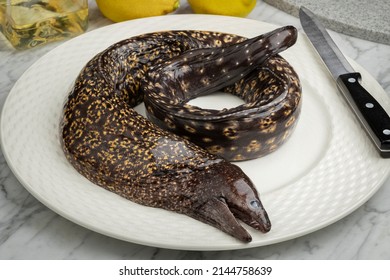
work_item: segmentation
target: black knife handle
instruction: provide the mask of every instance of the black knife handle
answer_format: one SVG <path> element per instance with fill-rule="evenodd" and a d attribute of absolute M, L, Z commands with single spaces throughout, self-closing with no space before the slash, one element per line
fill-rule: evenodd
<path fill-rule="evenodd" d="M 360 73 L 347 73 L 339 76 L 337 83 L 339 88 L 342 92 L 358 117 L 363 126 L 379 150 L 381 157 L 390 158 L 390 117 L 378 102 L 360 83 L 361 76 Z"/>

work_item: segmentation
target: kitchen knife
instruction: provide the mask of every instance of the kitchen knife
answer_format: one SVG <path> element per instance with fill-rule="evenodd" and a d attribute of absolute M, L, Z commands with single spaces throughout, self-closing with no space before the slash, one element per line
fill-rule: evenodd
<path fill-rule="evenodd" d="M 355 71 L 345 58 L 324 27 L 312 12 L 305 7 L 301 7 L 299 13 L 301 24 L 306 34 L 328 68 L 336 83 L 339 90 L 343 95 L 378 150 L 381 156 L 385 158 L 390 158 L 390 117 L 374 97 L 360 84 L 361 74 Z"/>

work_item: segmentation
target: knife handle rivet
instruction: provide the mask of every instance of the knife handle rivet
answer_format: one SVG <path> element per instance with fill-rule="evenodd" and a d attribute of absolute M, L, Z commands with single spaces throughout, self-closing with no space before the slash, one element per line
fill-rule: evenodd
<path fill-rule="evenodd" d="M 384 129 L 383 132 L 383 134 L 388 135 L 390 135 L 390 129 Z"/>
<path fill-rule="evenodd" d="M 366 102 L 365 107 L 370 109 L 374 107 L 374 104 L 372 103 L 367 103 Z"/>
<path fill-rule="evenodd" d="M 354 78 L 349 78 L 348 81 L 350 83 L 355 83 L 356 81 L 356 79 Z"/>

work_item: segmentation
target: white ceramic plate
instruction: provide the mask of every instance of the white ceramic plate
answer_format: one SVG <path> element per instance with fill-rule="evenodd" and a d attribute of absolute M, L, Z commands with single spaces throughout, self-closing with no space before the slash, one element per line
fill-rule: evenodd
<path fill-rule="evenodd" d="M 40 201 L 56 212 L 70 220 L 87 228 L 122 240 L 159 247 L 195 250 L 217 250 L 245 248 L 275 243 L 300 236 L 319 229 L 344 217 L 366 201 L 378 190 L 390 171 L 389 161 L 380 158 L 375 150 L 338 93 L 330 77 L 304 35 L 300 35 L 298 43 L 281 55 L 297 70 L 303 85 L 303 107 L 300 120 L 291 139 L 276 152 L 263 158 L 239 164 L 256 184 L 273 224 L 271 232 L 264 234 L 249 229 L 254 239 L 250 244 L 244 244 L 212 227 L 185 216 L 164 210 L 145 207 L 128 201 L 93 184 L 76 172 L 64 157 L 59 142 L 59 122 L 63 104 L 72 83 L 85 63 L 95 54 L 116 42 L 134 35 L 160 30 L 191 29 L 221 31 L 252 37 L 277 27 L 272 25 L 248 19 L 195 15 L 177 15 L 136 20 L 108 26 L 85 34 L 61 45 L 36 62 L 17 82 L 8 97 L 3 109 L 1 121 L 1 139 L 4 154 L 9 165 L 22 184 Z M 390 107 L 384 91 L 373 78 L 357 65 L 352 63 L 363 75 L 364 84 L 383 104 L 386 108 Z M 214 102 L 217 97 L 213 96 L 206 102 Z"/>

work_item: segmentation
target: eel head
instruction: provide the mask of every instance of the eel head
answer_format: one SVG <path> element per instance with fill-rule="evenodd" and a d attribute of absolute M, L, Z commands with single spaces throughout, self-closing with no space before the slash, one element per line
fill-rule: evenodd
<path fill-rule="evenodd" d="M 227 162 L 223 162 L 211 168 L 203 174 L 203 178 L 199 182 L 198 188 L 199 196 L 190 216 L 196 219 L 211 225 L 244 242 L 250 242 L 252 238 L 245 228 L 239 223 L 238 219 L 252 227 L 264 233 L 268 232 L 271 228 L 271 224 L 267 214 L 260 200 L 257 192 L 252 182 L 243 172 L 238 166 Z"/>

